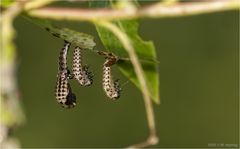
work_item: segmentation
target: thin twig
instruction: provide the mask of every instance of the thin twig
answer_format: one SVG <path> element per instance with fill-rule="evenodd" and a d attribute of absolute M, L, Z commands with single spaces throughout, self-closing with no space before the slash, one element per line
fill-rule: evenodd
<path fill-rule="evenodd" d="M 237 0 L 218 0 L 220 1 L 198 2 L 176 3 L 166 4 L 168 3 L 161 3 L 159 2 L 149 6 L 137 9 L 134 7 L 130 7 L 119 9 L 105 9 L 107 8 L 99 9 L 95 9 L 63 8 L 49 7 L 34 9 L 28 12 L 29 15 L 42 18 L 46 18 L 58 20 L 76 20 L 85 21 L 108 20 L 112 20 L 127 19 L 140 18 L 144 17 L 151 18 L 173 17 L 180 16 L 194 15 L 198 14 L 214 12 L 234 9 L 238 9 L 240 6 L 240 2 Z"/>
<path fill-rule="evenodd" d="M 158 138 L 156 134 L 155 121 L 154 117 L 154 113 L 152 103 L 150 98 L 150 94 L 148 90 L 146 80 L 144 74 L 144 72 L 138 58 L 132 45 L 130 40 L 127 35 L 123 32 L 115 25 L 109 22 L 105 22 L 101 21 L 102 22 L 97 22 L 96 24 L 106 28 L 107 29 L 114 33 L 116 37 L 120 40 L 128 54 L 132 63 L 134 67 L 135 72 L 139 81 L 141 88 L 141 92 L 142 92 L 145 105 L 149 130 L 149 138 L 145 141 L 142 143 L 130 147 L 137 147 L 139 146 L 144 147 L 152 145 L 154 145 L 158 142 Z"/>

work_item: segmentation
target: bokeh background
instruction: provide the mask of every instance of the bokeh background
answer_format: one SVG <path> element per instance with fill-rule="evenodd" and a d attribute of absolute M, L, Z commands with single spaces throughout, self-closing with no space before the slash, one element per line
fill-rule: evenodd
<path fill-rule="evenodd" d="M 143 39 L 153 41 L 158 52 L 160 79 L 161 105 L 154 105 L 158 134 L 160 138 L 159 144 L 153 147 L 164 147 L 203 148 L 213 144 L 235 147 L 239 145 L 239 105 L 238 94 L 239 88 L 238 84 L 239 62 L 239 18 L 238 11 L 227 11 L 217 13 L 175 18 L 151 19 L 140 20 L 140 27 L 139 32 Z M 16 43 L 18 50 L 18 69 L 17 73 L 22 105 L 27 119 L 26 124 L 14 131 L 14 135 L 19 138 L 22 147 L 48 148 L 65 147 L 123 147 L 143 141 L 148 135 L 148 130 L 144 106 L 140 91 L 131 83 L 124 84 L 121 98 L 117 101 L 111 101 L 104 94 L 101 83 L 103 58 L 89 51 L 84 52 L 84 62 L 89 64 L 94 73 L 94 84 L 89 87 L 81 87 L 76 81 L 71 81 L 73 90 L 76 94 L 78 105 L 72 109 L 64 109 L 55 101 L 54 90 L 56 78 L 58 54 L 63 45 L 63 41 L 52 36 L 44 30 L 20 17 L 18 17 L 14 25 L 17 31 Z M 104 49 L 93 25 L 88 23 L 59 21 L 56 24 L 93 35 L 97 44 L 96 49 L 100 50 Z M 127 79 L 114 66 L 114 78 L 121 78 L 121 83 L 126 83 Z M 71 63 L 72 49 L 69 55 L 69 66 Z"/>

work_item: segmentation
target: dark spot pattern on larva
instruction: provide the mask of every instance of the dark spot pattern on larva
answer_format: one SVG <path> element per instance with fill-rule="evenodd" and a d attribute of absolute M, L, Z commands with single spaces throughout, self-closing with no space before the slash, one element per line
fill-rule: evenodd
<path fill-rule="evenodd" d="M 92 84 L 93 82 L 92 78 L 93 76 L 91 72 L 89 71 L 87 66 L 85 64 L 83 67 L 82 62 L 82 57 L 81 53 L 82 49 L 81 50 L 79 46 L 75 47 L 74 52 L 72 68 L 74 77 L 79 83 L 80 85 L 84 86 L 88 86 Z"/>
<path fill-rule="evenodd" d="M 113 81 L 111 71 L 111 65 L 109 64 L 113 64 L 117 63 L 112 61 L 114 60 L 107 58 L 103 66 L 103 88 L 107 96 L 111 99 L 115 100 L 119 98 L 120 96 L 120 92 L 121 90 L 119 85 L 118 84 L 118 80 Z M 109 62 L 110 61 L 112 62 Z"/>
<path fill-rule="evenodd" d="M 62 48 L 60 53 L 59 60 L 59 66 L 58 70 L 57 81 L 55 91 L 55 95 L 58 103 L 62 105 L 62 107 L 69 108 L 74 107 L 76 104 L 76 96 L 73 96 L 73 94 L 69 82 L 68 84 L 68 80 L 70 73 L 67 67 L 67 53 L 70 46 L 70 43 L 69 43 L 65 41 L 64 48 Z"/>

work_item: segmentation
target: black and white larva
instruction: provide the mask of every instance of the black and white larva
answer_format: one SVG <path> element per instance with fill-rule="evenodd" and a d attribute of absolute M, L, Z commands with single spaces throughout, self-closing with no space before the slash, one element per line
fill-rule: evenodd
<path fill-rule="evenodd" d="M 58 103 L 60 103 L 63 107 L 68 108 L 70 108 L 75 107 L 76 103 L 76 97 L 74 93 L 72 92 L 71 87 L 68 81 L 70 77 L 70 71 L 68 70 L 67 63 L 67 55 L 70 45 L 70 43 L 66 41 L 65 40 L 64 47 L 61 49 L 59 57 L 59 62 L 57 78 L 55 93 L 56 98 Z"/>
<path fill-rule="evenodd" d="M 106 58 L 106 60 L 103 66 L 103 88 L 107 96 L 111 99 L 115 100 L 119 98 L 120 97 L 120 93 L 121 89 L 119 85 L 119 80 L 117 79 L 118 80 L 113 80 L 112 76 L 111 67 L 115 62 L 116 64 L 116 60 L 113 56 L 112 58 Z"/>
<path fill-rule="evenodd" d="M 93 82 L 92 77 L 93 77 L 92 73 L 88 70 L 88 66 L 86 65 L 82 65 L 82 50 L 79 46 L 75 47 L 74 51 L 73 62 L 72 68 L 73 72 L 73 77 L 83 86 L 88 86 L 92 84 Z"/>

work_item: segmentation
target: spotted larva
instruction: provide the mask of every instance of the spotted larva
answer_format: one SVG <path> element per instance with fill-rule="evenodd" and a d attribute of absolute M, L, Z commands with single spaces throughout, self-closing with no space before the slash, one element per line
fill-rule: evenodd
<path fill-rule="evenodd" d="M 82 65 L 82 49 L 79 49 L 81 48 L 77 46 L 74 50 L 73 63 L 72 67 L 73 73 L 73 77 L 83 86 L 88 86 L 92 84 L 93 82 L 92 77 L 93 77 L 92 73 L 88 70 L 88 66 L 86 65 Z"/>
<path fill-rule="evenodd" d="M 59 57 L 59 64 L 57 78 L 55 93 L 56 98 L 58 103 L 60 103 L 63 107 L 68 108 L 74 107 L 76 104 L 76 97 L 74 93 L 72 93 L 71 87 L 69 83 L 68 84 L 68 80 L 70 77 L 70 71 L 68 70 L 67 63 L 67 55 L 70 45 L 70 43 L 66 41 L 65 40 L 64 46 L 61 51 Z"/>
<path fill-rule="evenodd" d="M 111 58 L 106 58 L 106 60 L 103 66 L 103 88 L 105 92 L 108 97 L 114 100 L 118 99 L 120 97 L 120 93 L 121 89 L 119 85 L 118 79 L 114 81 L 112 78 L 111 65 L 115 63 L 113 59 Z"/>

